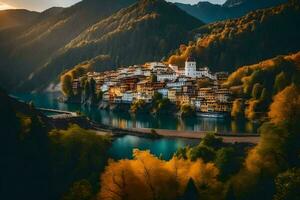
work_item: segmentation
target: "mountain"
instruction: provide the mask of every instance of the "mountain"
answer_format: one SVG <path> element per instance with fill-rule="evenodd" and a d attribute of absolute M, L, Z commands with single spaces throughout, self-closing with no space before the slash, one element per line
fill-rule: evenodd
<path fill-rule="evenodd" d="M 37 12 L 35 12 L 22 9 L 13 9 L 11 10 L 4 10 L 0 11 L 0 31 L 2 31 L 6 29 L 14 28 L 22 26 L 26 26 L 33 22 L 38 16 L 40 14 Z"/>
<path fill-rule="evenodd" d="M 183 67 L 185 59 L 189 56 L 194 56 L 199 64 L 208 66 L 215 71 L 234 71 L 240 66 L 256 63 L 262 60 L 274 57 L 281 54 L 287 54 L 300 51 L 300 41 L 298 38 L 300 34 L 300 4 L 298 0 L 292 0 L 285 4 L 268 9 L 258 10 L 250 13 L 243 17 L 236 19 L 213 23 L 202 27 L 194 31 L 195 37 L 199 38 L 185 46 L 181 46 L 174 55 L 169 58 L 169 62 Z"/>
<path fill-rule="evenodd" d="M 34 76 L 24 86 L 28 89 L 32 89 L 32 86 L 44 86 L 57 78 L 60 73 L 84 61 L 92 59 L 99 55 L 108 55 L 118 66 L 142 63 L 147 61 L 160 60 L 172 50 L 176 48 L 180 44 L 188 41 L 190 31 L 204 24 L 172 4 L 162 0 L 141 0 L 126 9 L 123 9 L 105 19 L 99 21 L 84 31 L 58 52 L 55 56 L 50 59 L 48 63 L 38 70 L 34 72 Z"/>
<path fill-rule="evenodd" d="M 24 79 L 27 79 L 32 71 L 41 66 L 48 60 L 51 55 L 55 53 L 76 37 L 83 31 L 98 21 L 125 7 L 129 6 L 134 0 L 84 0 L 70 7 L 62 9 L 54 8 L 47 10 L 39 15 L 39 19 L 35 23 L 25 30 L 17 33 L 18 37 L 13 38 L 10 43 L 5 43 L 5 52 L 0 53 L 0 57 L 6 59 L 1 62 L 1 74 L 13 73 L 14 75 L 12 79 L 1 80 L 1 84 L 5 84 L 10 87 L 14 86 Z"/>
<path fill-rule="evenodd" d="M 231 18 L 235 18 L 240 17 L 251 11 L 258 9 L 266 8 L 278 5 L 287 2 L 287 0 L 228 0 L 222 5 L 218 5 L 207 2 L 200 2 L 197 4 L 193 5 L 180 3 L 176 3 L 176 5 L 191 15 L 207 23 L 218 21 Z"/>

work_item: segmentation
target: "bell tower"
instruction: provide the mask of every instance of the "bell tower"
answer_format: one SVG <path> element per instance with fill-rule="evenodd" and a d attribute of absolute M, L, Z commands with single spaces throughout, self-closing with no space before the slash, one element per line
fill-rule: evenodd
<path fill-rule="evenodd" d="M 197 72 L 196 66 L 196 62 L 194 58 L 190 57 L 188 57 L 185 63 L 185 76 L 195 78 L 196 76 L 196 70 Z"/>

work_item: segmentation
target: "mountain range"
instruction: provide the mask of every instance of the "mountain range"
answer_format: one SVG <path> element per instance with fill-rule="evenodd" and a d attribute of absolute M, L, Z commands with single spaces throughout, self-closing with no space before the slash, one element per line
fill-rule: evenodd
<path fill-rule="evenodd" d="M 176 3 L 176 5 L 191 15 L 201 20 L 206 23 L 210 23 L 213 22 L 227 19 L 240 17 L 246 14 L 251 11 L 270 7 L 278 5 L 287 2 L 287 0 L 227 0 L 223 5 L 219 5 L 201 1 L 194 5 L 187 4 L 181 3 Z"/>
<path fill-rule="evenodd" d="M 300 50 L 300 41 L 298 38 L 300 34 L 300 4 L 299 0 L 292 0 L 287 3 L 271 8 L 254 11 L 240 18 L 227 20 L 219 22 L 211 23 L 194 30 L 195 40 L 185 45 L 181 45 L 178 49 L 169 59 L 169 63 L 183 66 L 186 59 L 191 56 L 195 58 L 200 66 L 207 66 L 214 71 L 224 71 L 231 72 L 235 70 L 240 66 L 253 64 L 263 60 L 271 58 L 278 55 L 294 53 Z"/>
<path fill-rule="evenodd" d="M 14 73 L 13 79 L 4 81 L 11 86 L 21 81 L 21 82 L 37 68 L 45 63 L 49 58 L 53 54 L 63 47 L 87 28 L 91 26 L 98 21 L 125 7 L 129 6 L 134 0 L 103 0 L 100 2 L 97 0 L 84 0 L 68 8 L 51 8 L 39 14 L 39 15 L 30 26 L 17 31 L 12 34 L 8 31 L 0 32 L 0 38 L 5 38 L 6 42 L 2 43 L 2 47 L 6 49 L 5 52 L 0 52 L 2 57 L 4 57 L 6 62 L 1 62 L 1 70 L 9 69 L 9 73 Z"/>
<path fill-rule="evenodd" d="M 41 90 L 57 83 L 60 75 L 80 64 L 105 58 L 105 62 L 97 62 L 97 70 L 106 70 L 111 68 L 139 64 L 150 61 L 168 60 L 172 63 L 181 66 L 185 58 L 193 53 L 199 63 L 209 66 L 214 70 L 232 71 L 241 65 L 250 64 L 279 54 L 297 50 L 299 45 L 296 37 L 299 32 L 299 10 L 295 0 L 282 6 L 254 11 L 240 18 L 226 20 L 205 25 L 200 19 L 207 21 L 206 19 L 195 15 L 178 4 L 169 3 L 163 0 L 112 0 L 84 0 L 68 8 L 53 7 L 40 13 L 23 10 L 0 11 L 0 85 L 8 89 L 25 91 Z M 254 0 L 229 0 L 223 5 L 212 5 L 219 8 L 240 10 L 240 14 L 228 15 L 222 14 L 222 18 L 215 18 L 214 20 L 233 18 L 250 10 L 279 4 L 285 0 L 258 1 Z M 196 5 L 211 5 L 213 4 L 200 2 Z M 208 9 L 202 14 L 215 12 Z M 10 23 L 4 23 L 5 19 L 9 19 Z M 260 54 L 250 53 L 256 51 Z M 275 30 L 274 23 L 277 25 Z"/>
<path fill-rule="evenodd" d="M 104 0 L 100 2 L 95 0 L 85 0 L 69 8 L 64 9 L 59 13 L 46 19 L 42 20 L 23 31 L 18 38 L 9 44 L 10 51 L 7 57 L 11 58 L 0 69 L 7 69 L 6 73 L 0 74 L 8 74 L 13 73 L 15 77 L 7 79 L 0 79 L 11 87 L 31 90 L 38 85 L 42 87 L 56 79 L 60 73 L 84 61 L 89 60 L 100 55 L 109 55 L 117 65 L 126 65 L 140 63 L 153 60 L 161 59 L 180 44 L 188 41 L 190 31 L 204 24 L 180 9 L 173 4 L 160 0 L 142 0 L 133 4 L 128 0 Z"/>

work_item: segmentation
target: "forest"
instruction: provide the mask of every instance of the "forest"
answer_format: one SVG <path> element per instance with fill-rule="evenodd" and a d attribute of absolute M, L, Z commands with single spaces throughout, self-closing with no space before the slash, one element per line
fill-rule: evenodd
<path fill-rule="evenodd" d="M 298 25 L 300 20 L 299 15 L 300 4 L 298 0 L 291 0 L 284 4 L 270 8 L 253 11 L 240 18 L 226 20 L 205 25 L 195 30 L 194 33 L 196 39 L 180 46 L 169 58 L 167 62 L 183 67 L 186 59 L 190 56 L 194 57 L 200 66 L 208 66 L 214 71 L 227 71 L 232 72 L 239 68 L 238 67 L 251 64 L 280 55 L 299 51 L 299 42 L 298 37 L 300 30 Z"/>

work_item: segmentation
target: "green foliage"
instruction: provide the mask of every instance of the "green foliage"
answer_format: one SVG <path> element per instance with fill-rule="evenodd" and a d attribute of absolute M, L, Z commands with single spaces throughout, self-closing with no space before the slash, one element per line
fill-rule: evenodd
<path fill-rule="evenodd" d="M 143 100 L 138 100 L 134 102 L 133 102 L 130 108 L 130 110 L 131 112 L 136 114 L 140 113 L 144 113 L 147 112 L 146 106 L 146 102 Z"/>
<path fill-rule="evenodd" d="M 282 72 L 276 76 L 274 85 L 274 89 L 275 93 L 277 93 L 284 89 L 286 87 L 290 84 L 290 79 L 289 81 L 285 73 L 283 72 Z"/>
<path fill-rule="evenodd" d="M 109 137 L 101 136 L 97 135 L 94 131 L 90 131 L 82 129 L 76 125 L 72 125 L 66 130 L 54 130 L 50 132 L 51 148 L 51 153 L 53 172 L 51 175 L 53 183 L 55 183 L 54 190 L 56 194 L 60 194 L 66 191 L 71 185 L 75 181 L 83 179 L 88 180 L 96 189 L 99 179 L 99 174 L 103 169 L 106 163 L 107 159 L 107 150 L 110 145 L 111 141 Z"/>
<path fill-rule="evenodd" d="M 236 152 L 238 150 L 231 147 L 226 147 L 218 150 L 216 154 L 216 158 L 215 158 L 214 162 L 220 171 L 220 179 L 224 181 L 225 180 L 227 179 L 238 172 L 241 168 L 243 163 L 243 157 L 238 154 L 240 153 Z"/>
<path fill-rule="evenodd" d="M 157 76 L 154 74 L 153 73 L 150 77 L 150 80 L 152 83 L 157 82 Z"/>
<path fill-rule="evenodd" d="M 0 125 L 1 129 L 0 133 L 1 137 L 0 146 L 0 154 L 1 158 L 0 163 L 1 175 L 1 187 L 0 191 L 2 199 L 27 199 L 38 200 L 42 196 L 46 199 L 50 199 L 50 180 L 49 175 L 50 171 L 49 160 L 49 143 L 44 119 L 41 118 L 33 108 L 25 104 L 20 103 L 9 97 L 0 88 Z"/>
<path fill-rule="evenodd" d="M 74 95 L 73 90 L 72 82 L 73 80 L 71 76 L 69 75 L 65 75 L 61 77 L 62 88 L 62 92 L 63 92 L 65 96 L 70 97 L 72 97 Z"/>
<path fill-rule="evenodd" d="M 97 100 L 98 102 L 102 100 L 103 98 L 103 92 L 100 90 L 97 94 Z"/>
<path fill-rule="evenodd" d="M 188 158 L 193 161 L 198 160 L 196 159 L 200 158 L 205 162 L 213 161 L 215 157 L 215 151 L 210 147 L 203 145 L 199 144 L 201 145 L 199 145 L 195 147 L 191 148 L 188 154 Z"/>
<path fill-rule="evenodd" d="M 231 115 L 233 118 L 240 119 L 244 118 L 245 106 L 244 101 L 241 99 L 236 99 L 233 103 L 232 112 L 231 110 Z"/>
<path fill-rule="evenodd" d="M 86 81 L 84 85 L 84 96 L 86 100 L 89 99 L 92 94 L 91 87 L 91 85 L 89 81 Z"/>
<path fill-rule="evenodd" d="M 184 104 L 182 105 L 181 105 L 180 109 L 180 113 L 182 117 L 191 117 L 195 116 L 195 108 L 188 104 Z"/>
<path fill-rule="evenodd" d="M 259 83 L 255 83 L 252 90 L 252 98 L 257 99 L 259 99 L 261 95 L 263 89 L 261 84 Z"/>
<path fill-rule="evenodd" d="M 204 138 L 201 140 L 200 145 L 202 145 L 210 147 L 214 149 L 218 149 L 222 147 L 224 145 L 223 142 L 222 138 L 219 138 L 214 135 L 215 134 L 209 133 L 207 134 L 206 134 Z"/>
<path fill-rule="evenodd" d="M 276 186 L 276 193 L 274 197 L 274 200 L 298 200 L 300 196 L 300 189 L 299 191 L 300 185 L 300 170 L 299 168 L 297 169 L 291 169 L 278 175 L 275 180 Z"/>
<path fill-rule="evenodd" d="M 162 98 L 161 94 L 158 101 L 153 100 L 152 105 L 152 113 L 157 114 L 164 114 L 162 115 L 168 114 L 172 114 L 176 112 L 177 110 L 177 108 L 175 104 L 171 102 L 168 98 Z M 155 97 L 153 98 L 155 99 Z"/>
<path fill-rule="evenodd" d="M 70 189 L 66 195 L 64 195 L 63 200 L 92 200 L 93 196 L 94 196 L 93 191 L 93 189 L 89 181 L 85 180 L 80 180 L 82 181 L 78 181 L 73 184 Z"/>

